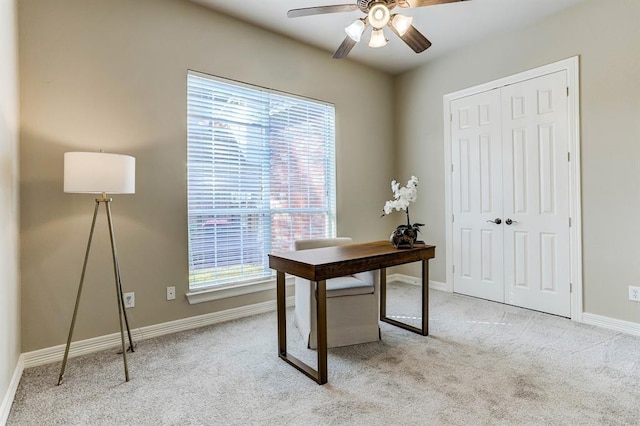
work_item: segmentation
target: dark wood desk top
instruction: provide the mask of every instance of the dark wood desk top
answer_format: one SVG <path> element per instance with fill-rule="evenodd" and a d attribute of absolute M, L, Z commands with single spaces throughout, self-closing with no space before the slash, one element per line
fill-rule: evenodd
<path fill-rule="evenodd" d="M 427 260 L 435 257 L 435 246 L 427 245 L 422 245 L 409 249 L 395 249 L 389 241 L 377 241 L 373 242 L 279 253 L 269 254 L 269 265 L 271 269 L 291 274 L 313 281 L 319 281 L 371 270 L 381 269 L 417 261 Z"/>

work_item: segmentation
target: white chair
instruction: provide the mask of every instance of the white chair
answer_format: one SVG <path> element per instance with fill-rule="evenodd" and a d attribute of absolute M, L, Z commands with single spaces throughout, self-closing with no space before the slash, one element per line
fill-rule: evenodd
<path fill-rule="evenodd" d="M 376 341 L 380 339 L 379 318 L 379 271 L 375 270 L 327 280 L 326 284 L 327 334 L 328 347 L 335 347 Z M 317 339 L 315 283 L 299 277 L 295 277 L 295 324 L 305 340 L 307 347 L 316 349 L 317 345 Z M 295 250 L 302 250 L 351 244 L 352 238 L 342 237 L 336 238 L 301 240 L 295 242 Z"/>

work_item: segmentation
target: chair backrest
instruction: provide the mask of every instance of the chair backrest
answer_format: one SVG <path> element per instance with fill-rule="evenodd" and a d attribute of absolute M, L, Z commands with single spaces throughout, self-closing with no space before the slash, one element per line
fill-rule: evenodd
<path fill-rule="evenodd" d="M 349 237 L 339 237 L 335 238 L 327 238 L 315 239 L 299 240 L 295 241 L 295 250 L 302 250 L 318 248 L 326 247 L 339 246 L 345 245 L 352 244 L 353 240 Z"/>

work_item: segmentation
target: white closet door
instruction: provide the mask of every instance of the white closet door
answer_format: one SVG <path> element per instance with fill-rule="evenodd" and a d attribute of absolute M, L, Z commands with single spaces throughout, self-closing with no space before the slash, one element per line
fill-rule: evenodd
<path fill-rule="evenodd" d="M 451 122 L 452 184 L 454 291 L 460 293 L 564 316 L 570 316 L 570 266 L 568 136 L 567 79 L 565 70 L 452 101 L 450 107 L 452 113 Z"/>
<path fill-rule="evenodd" d="M 451 125 L 453 170 L 454 177 L 452 186 L 454 269 L 454 291 L 460 293 L 497 301 L 504 302 L 503 269 L 503 224 L 489 221 L 501 222 L 502 208 L 502 157 L 500 99 L 500 92 L 495 90 L 478 94 L 453 101 L 451 105 L 452 117 Z"/>
<path fill-rule="evenodd" d="M 568 137 L 568 121 L 566 72 L 562 71 L 502 88 L 503 167 L 504 231 L 504 278 L 506 303 L 564 316 L 570 316 L 570 267 Z"/>

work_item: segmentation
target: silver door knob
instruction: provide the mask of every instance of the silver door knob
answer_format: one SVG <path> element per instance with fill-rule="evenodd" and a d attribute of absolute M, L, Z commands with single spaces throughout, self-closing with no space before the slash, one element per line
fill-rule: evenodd
<path fill-rule="evenodd" d="M 487 222 L 492 222 L 490 223 L 498 224 L 498 225 L 502 223 L 502 220 L 499 218 L 494 219 L 496 220 L 487 220 Z"/>
<path fill-rule="evenodd" d="M 508 225 L 510 225 L 514 223 L 517 223 L 517 221 L 513 220 L 509 218 L 505 220 L 505 223 Z"/>

